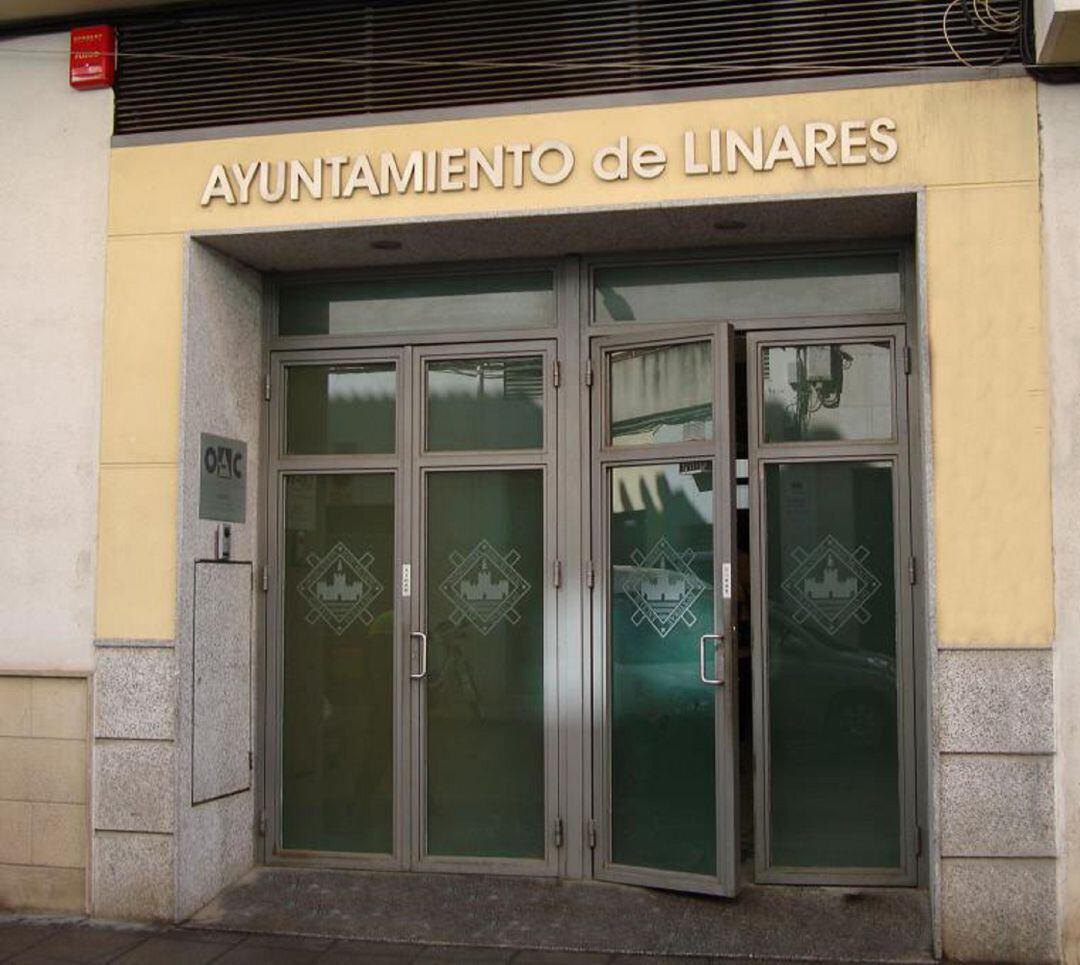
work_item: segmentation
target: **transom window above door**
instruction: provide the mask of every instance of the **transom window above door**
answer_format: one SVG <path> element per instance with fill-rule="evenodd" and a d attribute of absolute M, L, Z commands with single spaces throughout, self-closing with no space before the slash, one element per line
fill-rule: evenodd
<path fill-rule="evenodd" d="M 286 368 L 286 410 L 285 453 L 292 455 L 363 454 L 393 453 L 395 449 L 396 400 L 398 379 L 397 364 L 393 361 L 375 361 L 362 363 L 317 365 L 299 364 Z"/>
<path fill-rule="evenodd" d="M 713 358 L 712 343 L 707 340 L 618 350 L 607 353 L 610 417 L 607 432 L 607 444 L 616 448 L 710 440 L 713 435 Z"/>
<path fill-rule="evenodd" d="M 284 336 L 372 335 L 399 332 L 444 332 L 544 328 L 553 327 L 557 316 L 553 269 L 531 269 L 478 272 L 452 272 L 344 280 L 287 282 L 279 287 L 277 303 L 277 335 Z"/>
<path fill-rule="evenodd" d="M 461 357 L 426 361 L 425 366 L 426 410 L 425 444 L 428 451 L 448 451 L 502 449 L 536 449 L 543 446 L 544 382 L 544 358 L 541 354 L 507 357 Z"/>

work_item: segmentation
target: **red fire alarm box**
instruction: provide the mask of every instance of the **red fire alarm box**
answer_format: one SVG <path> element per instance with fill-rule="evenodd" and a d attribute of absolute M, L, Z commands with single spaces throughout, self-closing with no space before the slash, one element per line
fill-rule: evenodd
<path fill-rule="evenodd" d="M 70 85 L 81 90 L 111 87 L 114 81 L 116 61 L 115 30 L 110 26 L 72 28 L 70 48 Z"/>

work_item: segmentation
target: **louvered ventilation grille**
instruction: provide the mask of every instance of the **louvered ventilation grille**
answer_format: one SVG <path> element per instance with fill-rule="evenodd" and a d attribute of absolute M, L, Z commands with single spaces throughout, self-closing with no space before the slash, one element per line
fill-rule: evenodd
<path fill-rule="evenodd" d="M 531 99 L 958 65 L 943 36 L 942 17 L 948 0 L 536 0 L 369 0 L 365 2 L 306 0 L 302 3 L 260 3 L 145 18 L 120 23 L 120 68 L 116 91 L 116 132 L 120 134 Z M 949 20 L 949 35 L 960 53 L 978 65 L 1015 57 L 1008 40 L 981 36 L 957 5 Z"/>

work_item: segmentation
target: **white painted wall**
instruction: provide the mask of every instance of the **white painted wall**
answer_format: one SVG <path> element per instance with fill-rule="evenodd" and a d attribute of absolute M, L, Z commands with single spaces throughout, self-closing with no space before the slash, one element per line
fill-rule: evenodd
<path fill-rule="evenodd" d="M 0 671 L 89 670 L 92 666 L 102 323 L 103 317 L 109 140 L 112 127 L 112 91 L 75 92 L 67 84 L 67 33 L 0 41 Z"/>
<path fill-rule="evenodd" d="M 1062 927 L 1062 958 L 1071 965 L 1080 965 L 1080 84 L 1042 85 L 1038 88 L 1042 139 L 1043 236 L 1052 401 L 1052 464 L 1056 629 L 1055 649 L 1056 773 L 1059 869 L 1059 910 Z"/>
<path fill-rule="evenodd" d="M 1034 5 L 1035 21 L 1035 47 L 1039 64 L 1057 64 L 1075 63 L 1080 53 L 1080 0 L 1036 0 Z"/>

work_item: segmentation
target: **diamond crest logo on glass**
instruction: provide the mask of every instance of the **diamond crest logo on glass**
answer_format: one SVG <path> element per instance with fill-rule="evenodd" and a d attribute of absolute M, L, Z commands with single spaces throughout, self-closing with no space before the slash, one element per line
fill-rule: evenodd
<path fill-rule="evenodd" d="M 299 594 L 312 607 L 306 616 L 308 624 L 324 621 L 339 637 L 357 620 L 366 625 L 372 622 L 371 604 L 383 592 L 383 586 L 369 569 L 375 557 L 369 552 L 357 556 L 339 540 L 325 555 L 309 554 L 306 560 L 311 568 L 297 587 Z"/>
<path fill-rule="evenodd" d="M 522 617 L 516 608 L 532 587 L 519 573 L 516 568 L 521 556 L 514 548 L 501 555 L 487 540 L 482 540 L 465 556 L 454 550 L 448 557 L 453 570 L 440 584 L 440 591 L 454 606 L 449 619 L 458 626 L 467 621 L 485 636 L 504 621 L 515 626 Z"/>
<path fill-rule="evenodd" d="M 630 555 L 635 568 L 623 580 L 622 590 L 635 607 L 630 620 L 635 627 L 647 622 L 662 638 L 666 638 L 674 628 L 681 624 L 691 628 L 697 621 L 691 609 L 709 586 L 692 571 L 691 566 L 695 554 L 692 548 L 680 553 L 663 536 L 646 554 L 636 548 Z"/>
<path fill-rule="evenodd" d="M 790 553 L 797 566 L 782 583 L 783 590 L 796 605 L 793 617 L 800 625 L 811 619 L 830 635 L 834 635 L 853 618 L 865 625 L 872 616 L 865 606 L 881 587 L 881 581 L 863 564 L 870 554 L 864 545 L 851 550 L 829 534 L 809 552 L 798 546 Z"/>

